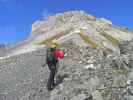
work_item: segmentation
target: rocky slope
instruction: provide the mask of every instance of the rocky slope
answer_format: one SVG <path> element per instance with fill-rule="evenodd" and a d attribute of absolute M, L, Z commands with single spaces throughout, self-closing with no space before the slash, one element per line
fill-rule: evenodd
<path fill-rule="evenodd" d="M 46 20 L 36 21 L 32 26 L 32 31 L 30 36 L 28 39 L 16 46 L 11 50 L 13 54 L 16 53 L 21 53 L 20 50 L 22 50 L 22 52 L 26 51 L 30 51 L 32 47 L 33 50 L 41 44 L 46 44 L 51 40 L 54 38 L 55 38 L 60 42 L 58 43 L 63 43 L 64 41 L 73 40 L 77 44 L 87 46 L 85 45 L 89 46 L 88 45 L 93 48 L 102 48 L 107 49 L 111 51 L 119 52 L 119 48 L 118 46 L 121 41 L 131 40 L 133 37 L 133 32 L 128 30 L 128 29 L 121 28 L 113 25 L 112 22 L 107 20 L 103 18 L 97 18 L 87 14 L 85 12 L 81 11 L 68 11 L 70 12 L 61 13 L 54 15 L 56 16 L 51 16 Z"/>
<path fill-rule="evenodd" d="M 0 100 L 132 100 L 133 96 L 132 95 L 132 67 L 133 59 L 131 46 L 128 44 L 129 50 L 122 45 L 124 53 L 119 55 L 113 54 L 109 54 L 111 56 L 105 57 L 102 51 L 98 51 L 89 47 L 83 47 L 75 46 L 75 44 L 70 43 L 66 43 L 61 46 L 67 54 L 63 61 L 61 61 L 58 69 L 58 73 L 56 77 L 56 81 L 58 84 L 53 91 L 49 92 L 46 88 L 46 84 L 49 73 L 47 66 L 41 67 L 45 62 L 45 48 L 34 51 L 0 60 L 0 87 Z"/>
<path fill-rule="evenodd" d="M 41 21 L 34 23 L 31 36 L 25 41 L 11 48 L 6 56 L 0 58 L 0 100 L 133 100 L 133 77 L 132 79 L 133 71 L 133 47 L 132 32 L 128 30 L 116 27 L 113 26 L 111 22 L 104 19 L 98 19 L 92 16 L 86 14 L 83 12 L 73 11 L 71 12 L 67 12 L 63 14 L 58 14 L 49 18 L 47 21 Z M 55 38 L 60 42 L 60 48 L 65 51 L 65 57 L 60 63 L 58 67 L 58 72 L 56 76 L 56 81 L 58 84 L 51 92 L 46 90 L 46 85 L 49 74 L 49 70 L 45 64 L 45 58 L 46 46 L 40 46 L 40 44 L 46 44 Z"/>

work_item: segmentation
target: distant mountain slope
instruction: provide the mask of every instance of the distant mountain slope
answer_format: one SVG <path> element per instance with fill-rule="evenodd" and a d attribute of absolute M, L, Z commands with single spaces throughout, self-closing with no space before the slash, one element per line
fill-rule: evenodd
<path fill-rule="evenodd" d="M 131 40 L 133 37 L 133 32 L 126 29 L 114 26 L 111 21 L 107 20 L 103 18 L 97 18 L 87 14 L 83 11 L 70 11 L 68 12 L 56 14 L 55 16 L 50 16 L 47 20 L 43 20 L 37 21 L 32 25 L 32 31 L 30 36 L 28 39 L 17 46 L 12 50 L 11 50 L 13 54 L 16 53 L 21 53 L 21 49 L 24 53 L 24 51 L 29 51 L 32 49 L 33 51 L 36 47 L 40 47 L 40 43 L 44 45 L 49 42 L 53 39 L 55 39 L 59 40 L 59 43 L 72 39 L 76 44 L 81 45 L 88 45 L 93 48 L 98 49 L 103 49 L 103 48 L 108 50 L 113 51 L 119 52 L 119 43 L 122 41 Z"/>

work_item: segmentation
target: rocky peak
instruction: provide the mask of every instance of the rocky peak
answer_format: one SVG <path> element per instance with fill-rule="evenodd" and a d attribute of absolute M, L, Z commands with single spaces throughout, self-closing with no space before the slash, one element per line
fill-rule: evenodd
<path fill-rule="evenodd" d="M 69 23 L 76 22 L 80 20 L 84 20 L 87 19 L 92 20 L 96 20 L 96 18 L 90 15 L 88 15 L 83 11 L 68 11 L 70 12 L 60 13 L 53 16 L 50 16 L 47 20 L 43 21 L 44 20 L 40 21 L 35 21 L 37 22 L 33 23 L 32 28 L 32 32 L 34 32 L 38 27 L 42 27 L 40 26 L 45 24 L 47 25 L 50 24 L 52 25 L 50 26 L 57 25 L 57 22 L 60 26 L 61 25 L 65 23 Z"/>
<path fill-rule="evenodd" d="M 82 11 L 67 11 L 69 12 L 59 13 L 53 16 L 51 16 L 46 20 L 40 20 L 33 23 L 32 27 L 32 31 L 30 37 L 25 41 L 20 44 L 17 45 L 12 51 L 13 54 L 17 52 L 21 53 L 20 51 L 24 52 L 26 49 L 26 52 L 31 50 L 31 48 L 33 48 L 33 49 L 32 50 L 36 50 L 34 48 L 38 47 L 40 47 L 40 45 L 43 45 L 44 46 L 52 40 L 55 39 L 57 39 L 59 43 L 60 44 L 64 42 L 72 40 L 73 41 L 77 44 L 81 46 L 83 45 L 85 46 L 89 46 L 95 49 L 103 49 L 103 50 L 108 52 L 108 51 L 120 53 L 119 44 L 123 41 L 131 40 L 133 37 L 133 32 L 124 29 L 119 27 L 114 26 L 111 21 L 108 20 L 103 18 L 97 18 L 91 15 L 88 15 L 86 12 Z"/>
<path fill-rule="evenodd" d="M 130 40 L 133 38 L 133 35 L 131 31 L 124 31 L 124 29 L 114 26 L 111 21 L 108 20 L 103 18 L 97 18 L 90 15 L 89 15 L 83 11 L 67 11 L 69 12 L 60 13 L 53 16 L 51 16 L 46 20 L 36 21 L 32 26 L 32 28 L 31 37 L 29 37 L 31 45 L 32 44 L 41 44 L 45 45 L 46 43 L 52 41 L 50 40 L 55 39 L 59 40 L 59 43 L 61 43 L 64 41 L 70 40 L 71 39 L 77 43 L 75 44 L 85 45 L 89 45 L 90 47 L 99 48 L 105 48 L 108 50 L 112 51 L 119 52 L 119 45 L 121 41 Z"/>

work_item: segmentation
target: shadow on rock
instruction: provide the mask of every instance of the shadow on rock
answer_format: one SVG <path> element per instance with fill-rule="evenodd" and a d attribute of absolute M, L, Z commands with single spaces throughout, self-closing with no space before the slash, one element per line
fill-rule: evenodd
<path fill-rule="evenodd" d="M 69 76 L 67 75 L 57 75 L 56 78 L 56 86 L 62 83 L 63 83 L 64 78 L 67 78 Z"/>

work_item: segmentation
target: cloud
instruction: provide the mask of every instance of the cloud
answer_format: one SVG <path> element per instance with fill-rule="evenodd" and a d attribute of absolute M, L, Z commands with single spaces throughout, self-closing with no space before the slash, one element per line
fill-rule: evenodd
<path fill-rule="evenodd" d="M 47 10 L 44 10 L 42 13 L 42 19 L 47 19 L 48 17 L 53 15 L 53 13 Z"/>

